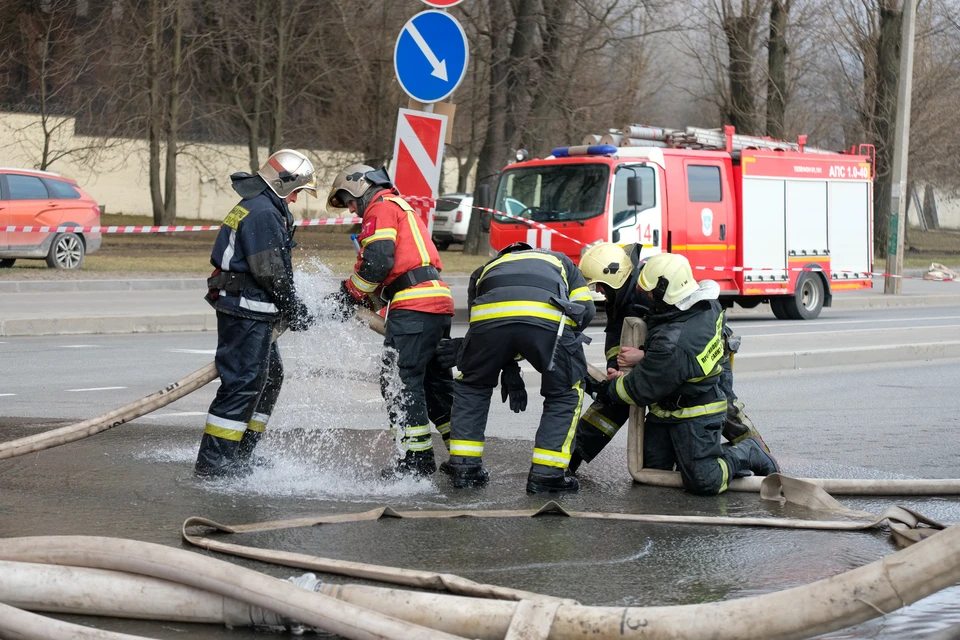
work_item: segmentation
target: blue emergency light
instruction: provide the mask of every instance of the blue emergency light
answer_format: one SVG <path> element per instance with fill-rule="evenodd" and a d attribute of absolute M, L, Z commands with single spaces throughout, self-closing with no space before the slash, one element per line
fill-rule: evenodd
<path fill-rule="evenodd" d="M 608 144 L 606 145 L 585 145 L 555 148 L 551 153 L 556 158 L 575 156 L 592 155 L 609 155 L 616 154 L 618 150 L 616 146 Z"/>

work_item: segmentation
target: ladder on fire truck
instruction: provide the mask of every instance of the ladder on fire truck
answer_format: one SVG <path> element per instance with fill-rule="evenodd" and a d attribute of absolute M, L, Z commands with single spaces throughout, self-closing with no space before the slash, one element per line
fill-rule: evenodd
<path fill-rule="evenodd" d="M 763 149 L 785 151 L 797 151 L 807 153 L 836 153 L 836 152 L 805 146 L 806 136 L 800 136 L 798 142 L 787 142 L 764 137 L 735 134 L 732 127 L 727 127 L 729 131 L 694 127 L 688 127 L 684 130 L 638 125 L 629 125 L 620 130 L 611 129 L 605 136 L 587 136 L 582 144 L 612 144 L 619 147 L 647 146 L 681 148 L 739 151 L 750 149 Z"/>

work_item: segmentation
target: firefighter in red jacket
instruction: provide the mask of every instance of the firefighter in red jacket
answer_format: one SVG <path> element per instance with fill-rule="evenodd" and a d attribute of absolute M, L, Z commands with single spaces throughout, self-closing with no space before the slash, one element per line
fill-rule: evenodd
<path fill-rule="evenodd" d="M 330 191 L 328 209 L 349 209 L 354 215 L 362 216 L 361 251 L 352 276 L 341 283 L 340 303 L 345 306 L 369 306 L 371 297 L 378 295 L 387 306 L 381 390 L 387 403 L 392 433 L 401 432 L 401 449 L 406 452 L 387 475 L 429 475 L 436 471 L 429 422 L 433 422 L 445 442 L 449 439 L 452 392 L 452 371 L 437 363 L 436 348 L 441 339 L 449 337 L 454 304 L 449 288 L 440 278 L 441 260 L 424 223 L 394 187 L 385 169 L 356 164 L 348 167 L 337 176 Z M 400 385 L 391 384 L 395 370 L 399 373 Z"/>

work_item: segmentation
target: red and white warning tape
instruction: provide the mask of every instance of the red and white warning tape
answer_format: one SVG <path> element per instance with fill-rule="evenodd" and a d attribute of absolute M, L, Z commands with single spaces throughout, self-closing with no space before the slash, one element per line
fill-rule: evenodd
<path fill-rule="evenodd" d="M 220 229 L 220 225 L 196 226 L 178 225 L 158 226 L 9 226 L 0 228 L 6 232 L 31 233 L 103 233 L 140 234 L 213 231 Z M 569 236 L 538 222 L 491 208 L 472 206 L 474 210 L 486 212 L 516 221 L 529 227 L 548 232 L 552 235 L 582 246 L 593 244 Z M 770 267 L 757 268 L 739 267 L 712 267 L 694 266 L 695 270 L 720 272 L 727 271 L 737 272 L 776 271 L 807 272 L 824 272 L 819 268 L 790 268 L 786 269 Z M 347 226 L 361 223 L 363 218 L 355 217 L 309 219 L 295 222 L 295 226 Z M 437 199 L 421 196 L 404 196 L 405 200 L 420 212 L 424 214 L 433 209 L 442 198 Z M 868 277 L 886 277 L 924 280 L 922 277 L 891 274 L 879 272 L 858 272 L 847 270 L 830 270 L 831 273 L 852 274 L 859 278 Z M 948 276 L 938 281 L 945 282 L 956 282 L 960 281 Z M 460 202 L 451 198 L 450 202 Z"/>

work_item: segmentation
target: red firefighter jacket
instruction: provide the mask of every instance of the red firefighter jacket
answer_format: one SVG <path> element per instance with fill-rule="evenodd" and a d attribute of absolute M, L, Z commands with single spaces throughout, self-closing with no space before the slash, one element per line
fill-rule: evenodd
<path fill-rule="evenodd" d="M 438 271 L 443 270 L 439 253 L 427 232 L 426 226 L 409 204 L 400 197 L 395 189 L 385 189 L 375 194 L 364 212 L 360 236 L 361 251 L 353 274 L 346 285 L 351 294 L 360 299 L 364 296 L 376 295 L 400 276 L 418 267 L 433 266 Z M 389 309 L 405 309 L 447 315 L 454 315 L 454 303 L 448 285 L 435 278 L 400 291 L 393 296 Z"/>

